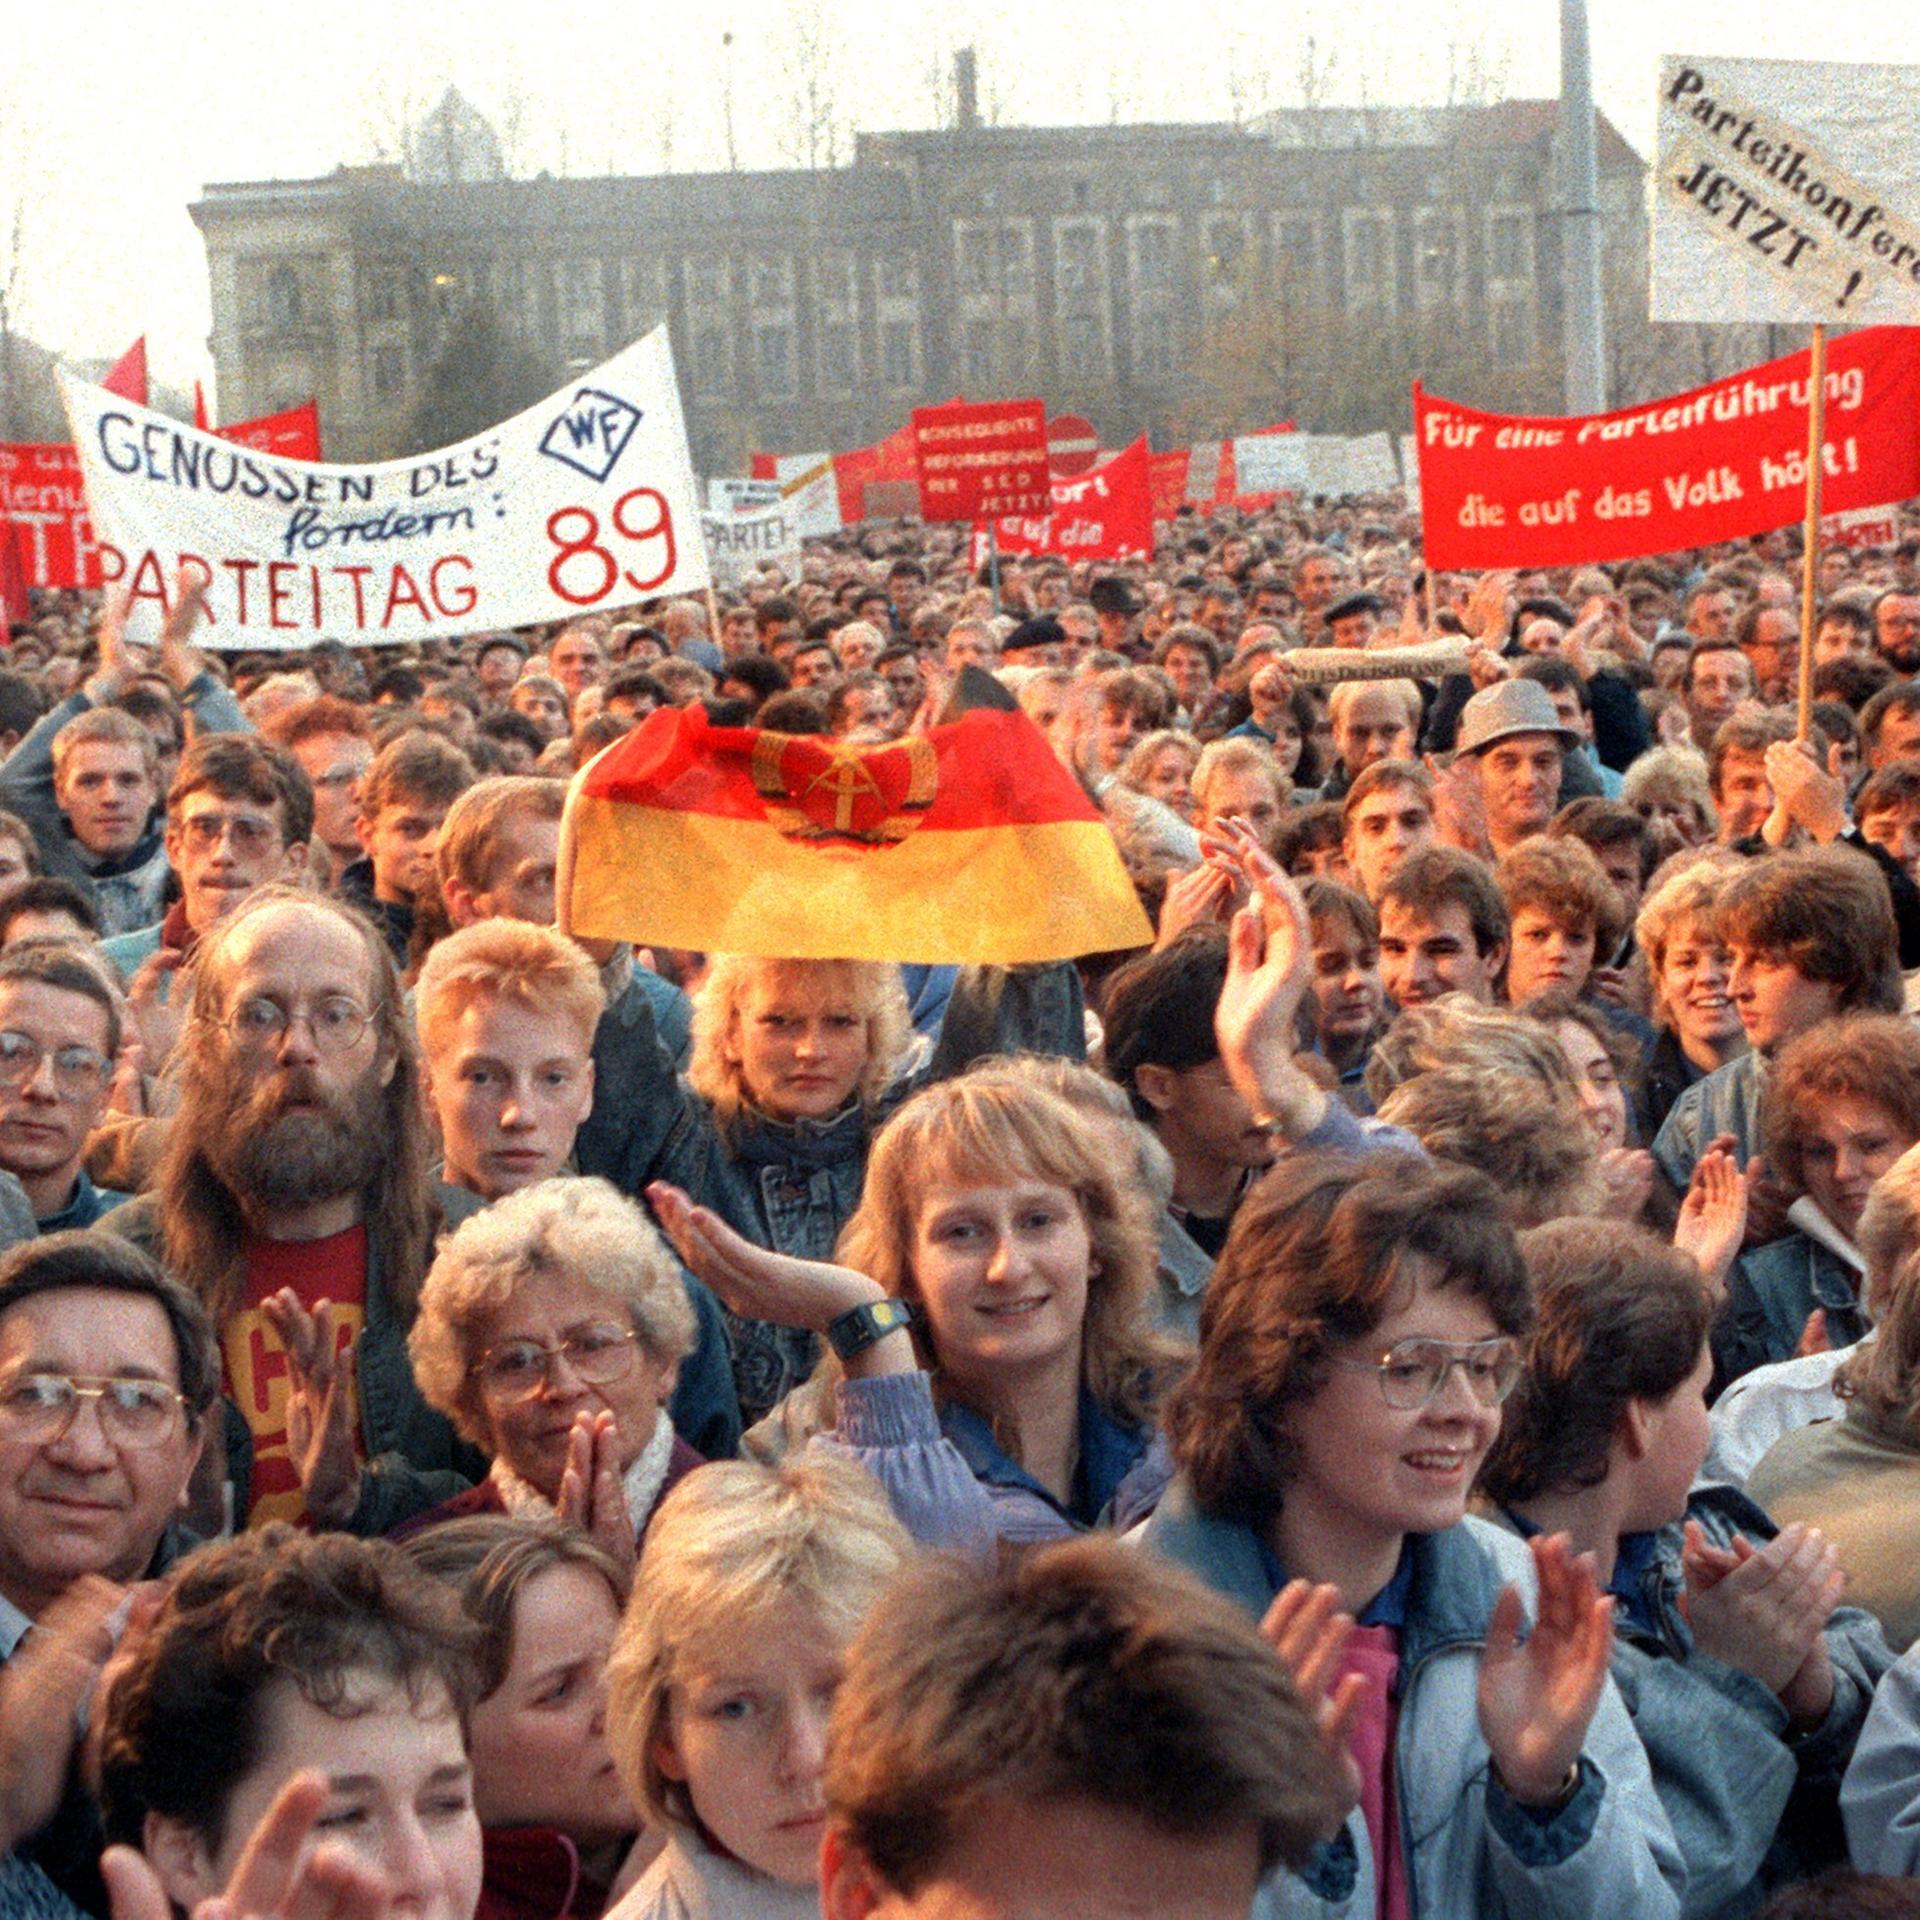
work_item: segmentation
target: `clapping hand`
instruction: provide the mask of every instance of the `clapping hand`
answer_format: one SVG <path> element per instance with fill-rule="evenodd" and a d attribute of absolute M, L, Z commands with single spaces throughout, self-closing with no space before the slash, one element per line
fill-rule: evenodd
<path fill-rule="evenodd" d="M 1684 1608 L 1698 1647 L 1715 1658 L 1750 1675 L 1777 1695 L 1800 1726 L 1818 1724 L 1830 1708 L 1833 1684 L 1823 1631 L 1846 1586 L 1836 1549 L 1818 1529 L 1795 1522 L 1760 1549 L 1740 1535 L 1729 1549 L 1712 1546 L 1697 1523 L 1688 1523 L 1683 1554 Z"/>
<path fill-rule="evenodd" d="M 577 1415 L 568 1439 L 567 1458 L 555 1506 L 558 1518 L 590 1535 L 630 1576 L 637 1562 L 635 1521 L 627 1505 L 620 1462 L 620 1438 L 614 1414 L 605 1410 L 595 1413 L 583 1411 Z"/>
<path fill-rule="evenodd" d="M 1612 1638 L 1612 1600 L 1600 1593 L 1590 1557 L 1574 1555 L 1565 1535 L 1539 1536 L 1528 1541 L 1539 1579 L 1535 1627 L 1523 1644 L 1518 1638 L 1524 1611 L 1517 1586 L 1503 1588 L 1489 1622 L 1478 1687 L 1478 1720 L 1499 1780 L 1513 1800 L 1525 1805 L 1548 1806 L 1566 1793 L 1607 1677 Z"/>
<path fill-rule="evenodd" d="M 263 1301 L 263 1315 L 287 1352 L 289 1380 L 288 1443 L 310 1516 L 322 1526 L 345 1526 L 356 1508 L 360 1492 L 360 1466 L 356 1455 L 352 1419 L 354 1349 L 339 1345 L 335 1307 L 323 1299 L 310 1313 L 290 1288 L 283 1288 Z"/>
<path fill-rule="evenodd" d="M 1366 1692 L 1366 1675 L 1349 1672 L 1332 1685 L 1342 1654 L 1355 1625 L 1353 1617 L 1339 1609 L 1337 1588 L 1296 1578 L 1283 1587 L 1261 1621 L 1260 1630 L 1289 1670 L 1298 1693 L 1315 1718 L 1327 1756 L 1342 1783 L 1348 1810 L 1358 1803 L 1363 1783 L 1360 1768 L 1350 1746 L 1350 1731 Z"/>
<path fill-rule="evenodd" d="M 1724 1295 L 1729 1269 L 1742 1244 L 1747 1216 L 1747 1182 L 1734 1158 L 1735 1136 L 1723 1134 L 1713 1141 L 1697 1163 L 1673 1233 L 1674 1246 L 1694 1256 L 1711 1297 L 1717 1301 Z"/>

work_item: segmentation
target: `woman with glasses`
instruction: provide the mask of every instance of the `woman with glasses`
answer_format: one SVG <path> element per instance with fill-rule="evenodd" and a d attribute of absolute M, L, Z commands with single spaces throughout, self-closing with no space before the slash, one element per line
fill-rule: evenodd
<path fill-rule="evenodd" d="M 1481 1481 L 1495 1518 L 1526 1537 L 1560 1531 L 1591 1564 L 1615 1606 L 1612 1672 L 1649 1758 L 1654 1784 L 1688 1864 L 1686 1914 L 1749 1912 L 1773 1886 L 1843 1861 L 1836 1796 L 1877 1682 L 1892 1658 L 1869 1615 L 1837 1604 L 1844 1582 L 1836 1547 L 1810 1525 L 1776 1526 L 1763 1510 L 1730 1486 L 1696 1483 L 1707 1450 L 1710 1299 L 1688 1257 L 1624 1222 L 1556 1222 L 1522 1235 L 1521 1248 L 1536 1291 L 1538 1326 Z"/>
<path fill-rule="evenodd" d="M 1676 1914 L 1685 1874 L 1626 1713 L 1608 1678 L 1609 1610 L 1590 1569 L 1558 1534 L 1523 1544 L 1466 1513 L 1469 1492 L 1498 1431 L 1534 1315 L 1527 1276 L 1497 1191 L 1485 1175 L 1402 1156 L 1305 1153 L 1286 1158 L 1242 1204 L 1207 1289 L 1197 1365 L 1173 1395 L 1166 1417 L 1178 1476 L 1147 1525 L 1144 1539 L 1259 1617 L 1310 1693 L 1324 1694 L 1330 1737 L 1342 1743 L 1356 1808 L 1342 1832 L 1302 1873 L 1284 1872 L 1269 1888 L 1268 1913 L 1455 1914 L 1550 1920 L 1603 1913 Z"/>
<path fill-rule="evenodd" d="M 695 1334 L 692 1309 L 673 1258 L 636 1204 L 598 1178 L 559 1177 L 510 1193 L 465 1222 L 442 1242 L 425 1282 L 407 1347 L 422 1396 L 493 1460 L 483 1483 L 428 1513 L 406 1530 L 472 1514 L 553 1515 L 581 1527 L 625 1569 L 631 1570 L 648 1523 L 663 1494 L 702 1460 L 674 1431 L 665 1407 Z"/>

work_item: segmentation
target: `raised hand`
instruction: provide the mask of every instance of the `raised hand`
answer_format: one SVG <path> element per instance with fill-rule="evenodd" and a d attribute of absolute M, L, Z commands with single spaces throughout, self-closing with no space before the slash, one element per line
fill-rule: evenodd
<path fill-rule="evenodd" d="M 1724 1295 L 1728 1274 L 1744 1238 L 1747 1210 L 1747 1183 L 1734 1157 L 1735 1137 L 1723 1134 L 1713 1141 L 1697 1162 L 1673 1232 L 1673 1244 L 1695 1258 L 1709 1293 L 1716 1301 Z"/>
<path fill-rule="evenodd" d="M 74 1754 L 79 1713 L 91 1696 L 113 1648 L 111 1617 L 126 1597 L 123 1589 L 96 1575 L 81 1575 L 38 1619 L 12 1659 L 0 1668 L 0 1857 L 51 1820 L 61 1802 Z"/>
<path fill-rule="evenodd" d="M 127 985 L 127 1001 L 146 1059 L 156 1063 L 156 1070 L 164 1069 L 185 1027 L 187 994 L 175 979 L 185 962 L 182 952 L 162 946 L 139 965 Z"/>
<path fill-rule="evenodd" d="M 582 1412 L 576 1416 L 568 1441 L 567 1458 L 556 1503 L 559 1519 L 588 1533 L 630 1576 L 637 1560 L 635 1520 L 627 1505 L 619 1459 L 619 1436 L 615 1417 L 610 1411 Z"/>
<path fill-rule="evenodd" d="M 1194 926 L 1217 924 L 1229 919 L 1236 882 L 1233 872 L 1210 860 L 1203 863 L 1170 879 L 1166 888 L 1154 944 L 1156 950 L 1163 949 Z"/>
<path fill-rule="evenodd" d="M 335 1308 L 323 1299 L 310 1313 L 289 1287 L 264 1300 L 262 1312 L 287 1352 L 289 1374 L 288 1447 L 304 1492 L 307 1512 L 322 1526 L 344 1526 L 353 1513 L 360 1495 L 360 1466 L 356 1455 L 352 1420 L 353 1348 L 339 1348 Z"/>
<path fill-rule="evenodd" d="M 1497 649 L 1505 645 L 1516 576 L 1512 571 L 1494 570 L 1482 575 L 1475 585 L 1461 614 L 1462 625 L 1470 636 L 1487 642 Z"/>
<path fill-rule="evenodd" d="M 772 1252 L 742 1237 L 709 1208 L 695 1204 L 684 1191 L 665 1182 L 653 1182 L 646 1193 L 662 1228 L 688 1266 L 729 1308 L 742 1317 L 824 1334 L 836 1319 L 853 1308 L 886 1298 L 878 1283 L 852 1269 Z M 849 1369 L 858 1372 L 905 1370 L 914 1364 L 908 1342 L 884 1338 L 858 1356 Z"/>
<path fill-rule="evenodd" d="M 194 1906 L 189 1920 L 385 1920 L 394 1907 L 394 1889 L 384 1875 L 343 1842 L 327 1840 L 309 1849 L 309 1842 L 332 1791 L 322 1774 L 297 1773 L 282 1789 L 250 1837 L 225 1891 Z M 108 1890 L 112 1920 L 173 1920 L 174 1907 L 156 1871 L 142 1854 L 127 1846 L 113 1846 L 102 1855 L 101 1866 Z"/>
<path fill-rule="evenodd" d="M 162 626 L 159 645 L 159 663 L 162 672 L 175 691 L 183 693 L 206 667 L 206 658 L 191 638 L 202 621 L 211 619 L 207 598 L 207 582 L 202 573 L 183 562 L 174 576 L 169 607 Z"/>
<path fill-rule="evenodd" d="M 1289 1670 L 1302 1701 L 1314 1715 L 1327 1755 L 1343 1781 L 1348 1810 L 1358 1803 L 1363 1783 L 1360 1767 L 1350 1747 L 1350 1730 L 1366 1691 L 1366 1676 L 1349 1672 L 1332 1685 L 1342 1654 L 1355 1625 L 1353 1617 L 1339 1609 L 1338 1588 L 1295 1579 L 1282 1588 L 1263 1617 L 1259 1628 Z"/>
<path fill-rule="evenodd" d="M 1711 1548 L 1698 1524 L 1689 1522 L 1683 1552 L 1685 1610 L 1697 1645 L 1711 1656 L 1752 1676 L 1777 1695 L 1800 1724 L 1813 1724 L 1825 1716 L 1832 1699 L 1832 1677 L 1822 1631 L 1846 1587 L 1836 1548 L 1819 1530 L 1795 1522 L 1762 1548 L 1739 1536 L 1730 1550 Z"/>
<path fill-rule="evenodd" d="M 1606 1191 L 1609 1214 L 1617 1217 L 1637 1219 L 1644 1208 L 1651 1189 L 1654 1167 L 1651 1153 L 1645 1150 L 1620 1147 L 1603 1150 L 1599 1158 L 1600 1175 Z"/>
<path fill-rule="evenodd" d="M 130 687 L 142 663 L 125 639 L 124 630 L 131 607 L 130 587 L 119 585 L 109 590 L 104 603 L 98 633 L 99 664 L 86 683 L 87 697 L 97 705 L 114 701 Z"/>
<path fill-rule="evenodd" d="M 1250 903 L 1230 923 L 1227 973 L 1216 1008 L 1215 1027 L 1222 1060 L 1235 1087 L 1256 1111 L 1272 1114 L 1291 1138 L 1310 1129 L 1324 1111 L 1324 1098 L 1291 1064 L 1298 1039 L 1297 1014 L 1312 973 L 1311 929 L 1306 907 L 1296 886 L 1247 829 L 1230 822 L 1233 860 L 1249 887 Z"/>
<path fill-rule="evenodd" d="M 1764 762 L 1767 778 L 1776 800 L 1776 808 L 1790 824 L 1803 828 L 1816 843 L 1828 844 L 1848 830 L 1845 784 L 1826 770 L 1810 741 L 1773 741 L 1765 750 Z"/>
<path fill-rule="evenodd" d="M 1478 1694 L 1478 1720 L 1498 1777 L 1510 1796 L 1523 1805 L 1550 1805 L 1566 1793 L 1609 1670 L 1612 1600 L 1600 1593 L 1590 1558 L 1574 1556 L 1564 1534 L 1530 1539 L 1539 1585 L 1535 1627 L 1523 1645 L 1518 1638 L 1524 1612 L 1518 1588 L 1508 1584 L 1495 1603 L 1481 1660 Z"/>

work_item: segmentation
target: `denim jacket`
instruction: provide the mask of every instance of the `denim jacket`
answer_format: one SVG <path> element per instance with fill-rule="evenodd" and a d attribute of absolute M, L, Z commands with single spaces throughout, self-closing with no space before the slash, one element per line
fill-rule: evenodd
<path fill-rule="evenodd" d="M 1394 1771 L 1412 1920 L 1591 1920 L 1591 1916 L 1677 1916 L 1687 1872 L 1620 1695 L 1610 1682 L 1601 1695 L 1580 1760 L 1578 1785 L 1568 1803 L 1544 1813 L 1513 1802 L 1494 1776 L 1477 1719 L 1478 1666 L 1493 1605 L 1503 1585 L 1516 1581 L 1530 1609 L 1534 1596 L 1531 1556 L 1513 1536 L 1471 1517 L 1440 1534 L 1410 1537 L 1412 1571 L 1401 1641 Z M 1259 1619 L 1274 1596 L 1261 1540 L 1251 1527 L 1205 1515 L 1184 1478 L 1176 1480 L 1143 1531 L 1146 1545 L 1181 1564 Z M 1322 1847 L 1303 1874 L 1279 1869 L 1263 1887 L 1254 1912 L 1266 1920 L 1372 1916 L 1376 1909 L 1372 1848 L 1357 1808 L 1336 1840 Z"/>

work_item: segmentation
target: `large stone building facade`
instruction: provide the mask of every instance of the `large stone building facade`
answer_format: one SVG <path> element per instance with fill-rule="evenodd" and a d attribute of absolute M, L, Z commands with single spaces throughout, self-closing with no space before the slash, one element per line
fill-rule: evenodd
<path fill-rule="evenodd" d="M 1289 339 L 1376 341 L 1390 332 L 1443 340 L 1484 375 L 1473 398 L 1556 409 L 1561 322 L 1554 102 L 1393 111 L 1282 110 L 1246 124 L 1004 129 L 979 125 L 963 102 L 955 129 L 860 136 L 852 164 L 829 170 L 513 180 L 485 123 L 450 93 L 406 166 L 343 167 L 324 179 L 211 184 L 192 210 L 207 245 L 221 413 L 238 419 L 317 395 L 330 452 L 345 459 L 397 454 L 451 318 L 477 298 L 565 369 L 586 367 L 663 320 L 670 325 L 697 465 L 725 472 L 755 446 L 800 450 L 858 445 L 894 429 L 916 402 L 1037 391 L 1054 408 L 1086 412 L 1111 444 L 1145 428 L 1159 442 L 1262 420 L 1229 417 L 1262 397 L 1234 392 L 1228 341 L 1262 363 L 1285 355 Z M 1604 231 L 1619 274 L 1644 285 L 1644 168 L 1604 120 L 1599 145 Z M 1406 406 L 1397 371 L 1387 392 L 1341 403 L 1378 412 L 1370 421 L 1316 418 L 1312 391 L 1298 398 L 1302 426 L 1393 425 Z"/>

